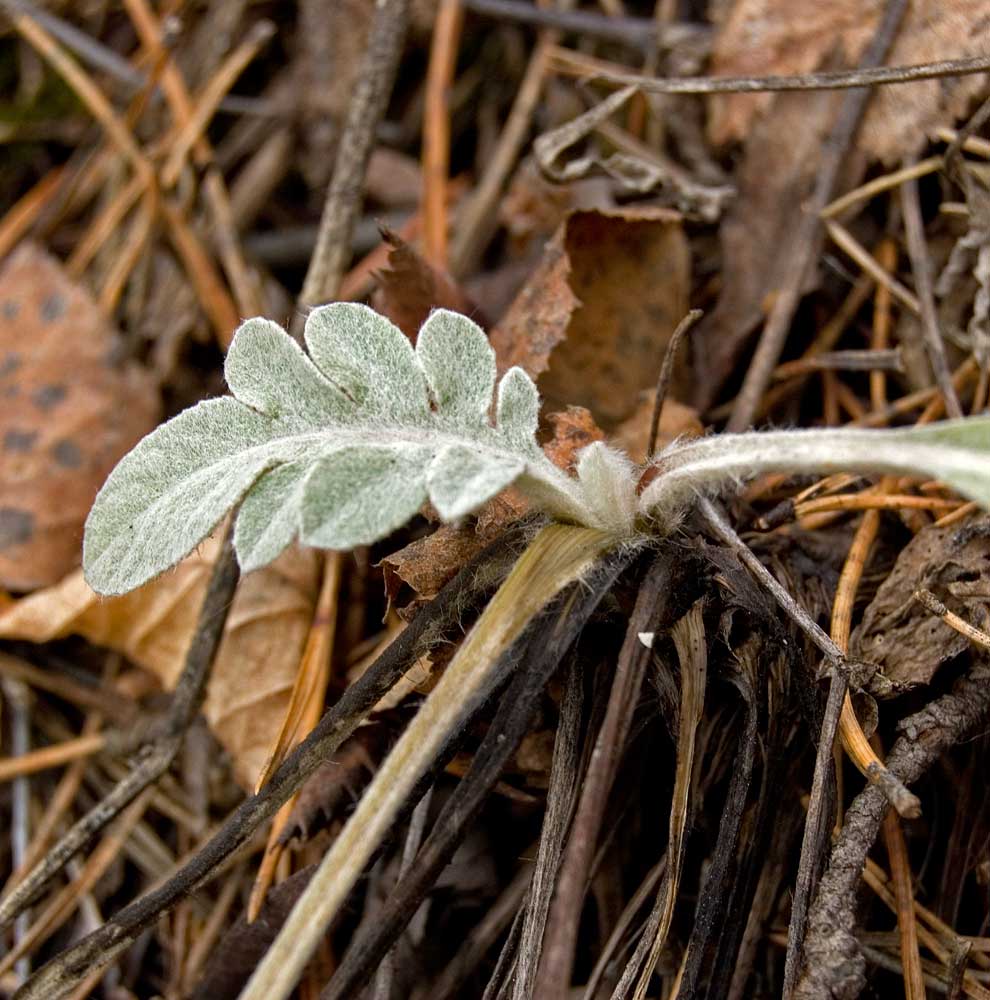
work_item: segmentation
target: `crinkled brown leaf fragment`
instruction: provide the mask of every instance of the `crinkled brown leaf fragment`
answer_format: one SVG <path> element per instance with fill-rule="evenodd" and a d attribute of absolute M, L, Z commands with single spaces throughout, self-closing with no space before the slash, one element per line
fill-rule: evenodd
<path fill-rule="evenodd" d="M 604 429 L 612 428 L 636 409 L 639 391 L 653 385 L 670 335 L 687 310 L 690 273 L 689 250 L 677 213 L 654 208 L 574 212 L 547 246 L 544 258 L 490 338 L 503 368 L 518 364 L 535 377 L 548 406 L 584 405 Z M 682 367 L 675 376 L 673 392 L 683 397 L 686 392 L 686 370 Z"/>
<path fill-rule="evenodd" d="M 920 587 L 932 591 L 948 608 L 984 630 L 990 622 L 990 517 L 983 515 L 961 526 L 926 526 L 902 550 L 893 569 L 865 611 L 861 625 L 853 633 L 851 649 L 854 655 L 879 664 L 882 672 L 871 685 L 871 692 L 880 696 L 896 694 L 911 687 L 929 683 L 940 666 L 969 647 L 969 641 L 932 614 L 912 597 Z"/>
<path fill-rule="evenodd" d="M 553 437 L 544 444 L 544 452 L 558 467 L 566 471 L 573 471 L 576 465 L 578 452 L 594 442 L 605 440 L 605 434 L 596 423 L 590 411 L 584 407 L 576 406 L 568 406 L 565 410 L 551 413 L 547 417 L 553 432 Z"/>
<path fill-rule="evenodd" d="M 432 599 L 463 565 L 489 543 L 490 539 L 481 536 L 472 525 L 441 525 L 432 534 L 412 542 L 381 560 L 379 564 L 382 568 L 387 596 L 391 602 L 400 594 L 403 584 L 408 585 L 422 601 Z"/>
<path fill-rule="evenodd" d="M 500 373 L 513 366 L 520 366 L 535 379 L 547 369 L 551 353 L 566 337 L 572 314 L 581 303 L 569 284 L 571 264 L 564 246 L 566 222 L 547 244 L 543 257 L 531 276 L 519 292 L 506 314 L 492 331 L 489 339 L 495 350 Z"/>
<path fill-rule="evenodd" d="M 884 4 L 847 0 L 823 4 L 810 0 L 737 0 L 716 36 L 711 69 L 714 75 L 755 75 L 808 73 L 839 61 L 848 67 L 856 64 L 875 33 Z M 890 163 L 922 150 L 933 127 L 965 114 L 968 102 L 986 86 L 984 76 L 968 75 L 876 88 L 856 144 L 869 157 Z M 914 0 L 886 62 L 890 66 L 909 65 L 980 55 L 986 53 L 987 7 L 981 0 Z M 782 100 L 780 94 L 722 94 L 712 98 L 711 135 L 717 143 L 743 138 L 750 132 L 754 117 Z"/>
<path fill-rule="evenodd" d="M 214 734 L 231 755 L 237 779 L 246 788 L 252 789 L 279 732 L 312 617 L 319 582 L 317 554 L 312 550 L 290 549 L 270 566 L 245 576 L 239 584 L 207 691 L 204 713 Z M 92 643 L 114 649 L 155 675 L 166 689 L 173 687 L 180 673 L 219 545 L 212 538 L 171 572 L 126 595 L 107 599 L 95 595 L 77 570 L 55 586 L 25 597 L 0 613 L 0 637 L 45 642 L 72 634 L 82 635 Z"/>
<path fill-rule="evenodd" d="M 0 585 L 22 592 L 54 584 L 79 563 L 83 524 L 97 490 L 118 460 L 159 421 L 159 393 L 154 380 L 135 364 L 119 362 L 120 338 L 87 293 L 71 281 L 55 259 L 36 246 L 25 244 L 12 254 L 0 273 Z"/>
<path fill-rule="evenodd" d="M 480 325 L 485 326 L 484 318 L 479 316 L 477 308 L 449 276 L 432 266 L 410 245 L 389 229 L 382 227 L 382 237 L 390 247 L 387 268 L 377 272 L 374 276 L 378 284 L 373 300 L 375 309 L 385 315 L 402 330 L 413 343 L 420 328 L 434 308 L 445 308 L 469 315 Z"/>

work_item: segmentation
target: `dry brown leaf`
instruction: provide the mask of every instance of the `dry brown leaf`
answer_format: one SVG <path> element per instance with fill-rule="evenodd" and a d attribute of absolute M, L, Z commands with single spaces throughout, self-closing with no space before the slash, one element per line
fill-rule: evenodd
<path fill-rule="evenodd" d="M 819 168 L 822 150 L 843 99 L 843 92 L 816 92 L 722 96 L 712 99 L 710 126 L 715 141 L 742 139 L 745 147 L 733 179 L 739 195 L 719 227 L 722 253 L 721 288 L 717 307 L 703 319 L 694 336 L 699 377 L 694 401 L 702 410 L 710 406 L 761 321 L 789 263 L 794 230 Z M 714 74 L 786 74 L 855 64 L 875 32 L 881 4 L 846 1 L 819 5 L 807 0 L 736 0 L 717 35 L 712 62 Z M 960 115 L 985 77 L 973 76 L 877 88 L 846 164 L 839 191 L 856 185 L 870 159 L 896 160 L 921 149 L 936 122 Z M 985 5 L 973 0 L 946 3 L 923 0 L 912 4 L 887 62 L 893 66 L 982 53 Z M 805 291 L 817 284 L 817 274 L 811 271 Z"/>
<path fill-rule="evenodd" d="M 116 462 L 159 421 L 159 394 L 154 380 L 134 364 L 116 361 L 120 338 L 85 291 L 70 280 L 56 260 L 36 246 L 25 244 L 12 254 L 0 273 L 0 558 L 0 585 L 21 592 L 54 584 L 79 563 L 83 524 L 96 492 Z"/>
<path fill-rule="evenodd" d="M 552 428 L 553 437 L 543 445 L 544 452 L 559 468 L 572 473 L 576 465 L 577 454 L 580 450 L 595 442 L 604 440 L 605 435 L 588 409 L 578 406 L 568 406 L 564 411 L 552 412 L 546 417 Z"/>
<path fill-rule="evenodd" d="M 377 565 L 382 567 L 386 592 L 390 603 L 400 594 L 403 584 L 408 585 L 420 600 L 432 600 L 461 567 L 485 547 L 491 539 L 480 536 L 474 525 L 442 525 L 430 535 L 412 542 L 381 560 Z"/>
<path fill-rule="evenodd" d="M 310 550 L 291 549 L 267 568 L 246 575 L 239 584 L 207 692 L 203 711 L 215 735 L 231 755 L 238 782 L 251 790 L 278 734 L 312 618 L 319 580 L 317 553 Z M 77 633 L 94 644 L 114 649 L 156 675 L 166 689 L 173 687 L 180 673 L 219 544 L 212 538 L 171 572 L 128 594 L 108 599 L 95 595 L 78 570 L 56 585 L 21 599 L 0 613 L 0 637 L 45 642 Z"/>
<path fill-rule="evenodd" d="M 482 325 L 486 325 L 476 307 L 450 277 L 432 266 L 411 246 L 395 233 L 383 227 L 381 231 L 384 240 L 391 248 L 388 258 L 388 268 L 374 273 L 378 286 L 373 297 L 374 307 L 390 319 L 414 342 L 419 329 L 433 308 L 442 307 L 469 315 Z"/>
<path fill-rule="evenodd" d="M 540 390 L 550 407 L 575 404 L 587 407 L 601 427 L 612 428 L 636 409 L 639 392 L 654 383 L 667 341 L 687 309 L 690 274 L 689 249 L 677 213 L 659 209 L 582 211 L 572 214 L 550 242 L 543 260 L 491 336 L 502 369 L 517 363 L 538 380 Z M 686 392 L 685 369 L 675 374 L 674 394 Z"/>
<path fill-rule="evenodd" d="M 922 529 L 902 550 L 892 571 L 878 590 L 853 635 L 851 649 L 856 656 L 879 665 L 882 672 L 871 685 L 871 693 L 881 696 L 895 694 L 917 685 L 929 683 L 941 665 L 966 650 L 970 641 L 934 616 L 912 597 L 918 588 L 929 588 L 948 608 L 984 630 L 990 622 L 990 574 L 987 567 L 987 538 L 990 533 L 990 518 L 983 515 L 963 525 L 931 526 Z"/>
<path fill-rule="evenodd" d="M 817 70 L 837 58 L 846 66 L 855 65 L 875 33 L 883 3 L 845 0 L 824 4 L 809 0 L 737 0 L 715 38 L 711 71 L 716 75 L 759 75 L 805 73 Z M 891 162 L 920 151 L 935 125 L 964 114 L 968 102 L 985 86 L 986 76 L 971 75 L 876 88 L 856 145 L 870 158 Z M 908 65 L 980 55 L 986 51 L 987 6 L 982 0 L 915 0 L 910 7 L 887 60 L 887 65 Z M 756 114 L 773 106 L 780 97 L 769 93 L 720 95 L 712 99 L 711 135 L 717 143 L 746 137 Z"/>

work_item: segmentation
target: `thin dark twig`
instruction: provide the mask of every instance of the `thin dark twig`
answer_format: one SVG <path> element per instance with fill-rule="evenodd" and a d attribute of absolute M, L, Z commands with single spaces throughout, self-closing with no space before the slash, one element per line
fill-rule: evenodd
<path fill-rule="evenodd" d="M 807 927 L 808 912 L 824 866 L 825 853 L 834 820 L 835 800 L 834 748 L 844 701 L 848 688 L 846 678 L 837 671 L 832 674 L 827 701 L 820 728 L 808 812 L 803 833 L 798 869 L 791 909 L 782 996 L 786 1000 L 792 996 L 797 978 L 801 951 Z"/>
<path fill-rule="evenodd" d="M 963 127 L 958 130 L 955 137 L 946 149 L 943 159 L 946 171 L 960 186 L 964 186 L 961 164 L 962 151 L 968 139 L 977 132 L 990 118 L 990 97 L 987 97 Z"/>
<path fill-rule="evenodd" d="M 628 16 L 606 16 L 588 11 L 559 9 L 551 7 L 544 8 L 521 0 L 464 0 L 465 9 L 484 16 L 544 27 L 628 45 L 636 49 L 649 51 L 658 46 L 673 47 L 684 41 L 708 35 L 707 30 L 697 25 L 659 22 L 653 19 Z"/>
<path fill-rule="evenodd" d="M 582 910 L 587 878 L 605 811 L 607 797 L 613 783 L 632 722 L 633 711 L 652 652 L 640 640 L 639 633 L 655 630 L 657 622 L 666 612 L 674 566 L 669 550 L 661 550 L 640 586 L 636 602 L 619 656 L 605 715 L 597 736 L 562 860 L 549 918 L 533 995 L 544 1000 L 559 1000 L 568 994 L 580 915 Z"/>
<path fill-rule="evenodd" d="M 651 419 L 651 428 L 646 458 L 651 460 L 655 453 L 661 413 L 671 380 L 678 349 L 684 337 L 703 315 L 702 309 L 693 309 L 688 312 L 677 325 L 667 345 L 657 383 L 653 411 Z"/>
<path fill-rule="evenodd" d="M 942 336 L 940 331 L 934 297 L 931 264 L 925 240 L 917 181 L 914 177 L 901 184 L 901 203 L 909 255 L 920 305 L 925 347 L 937 385 L 942 396 L 947 414 L 953 418 L 962 418 L 963 411 L 954 386 Z"/>
<path fill-rule="evenodd" d="M 162 729 L 150 743 L 142 749 L 128 774 L 95 806 L 69 829 L 38 864 L 9 893 L 0 905 L 0 927 L 4 926 L 34 900 L 75 854 L 79 851 L 141 793 L 167 771 L 180 749 L 184 735 L 199 710 L 212 664 L 220 642 L 239 574 L 231 540 L 228 534 L 214 566 L 182 672 L 174 691 L 170 708 Z"/>
<path fill-rule="evenodd" d="M 786 249 L 787 267 L 727 425 L 728 431 L 743 431 L 752 423 L 780 355 L 802 292 L 805 276 L 817 257 L 822 230 L 819 214 L 832 199 L 836 182 L 872 92 L 865 88 L 846 95 L 823 150 L 821 167 L 804 213 L 796 226 L 793 239 Z M 862 60 L 864 68 L 881 64 L 894 40 L 908 5 L 906 0 L 888 0 L 881 23 Z"/>
<path fill-rule="evenodd" d="M 387 107 L 404 42 L 408 20 L 409 0 L 376 0 L 374 17 L 365 54 L 340 138 L 332 179 L 327 192 L 314 250 L 299 298 L 302 306 L 307 307 L 331 300 L 335 297 L 350 254 L 352 232 L 355 226 L 366 169 L 376 137 L 377 129 Z"/>
<path fill-rule="evenodd" d="M 121 909 L 103 925 L 45 964 L 23 988 L 18 1000 L 48 1000 L 73 987 L 95 967 L 105 965 L 137 939 L 141 931 L 188 894 L 208 883 L 219 871 L 223 863 L 293 794 L 306 778 L 340 746 L 416 658 L 426 653 L 458 627 L 466 613 L 493 590 L 513 559 L 525 531 L 510 531 L 468 564 L 413 621 L 323 717 L 307 738 L 289 755 L 260 792 L 244 801 L 228 818 L 214 836 L 164 884 Z"/>
<path fill-rule="evenodd" d="M 801 975 L 794 993 L 796 1000 L 815 1000 L 825 996 L 839 1000 L 854 1000 L 865 986 L 865 964 L 855 932 L 857 890 L 867 855 L 876 838 L 889 803 L 880 788 L 869 784 L 855 799 L 845 815 L 845 823 L 833 849 L 827 871 L 822 878 L 810 912 Z M 941 697 L 899 724 L 901 734 L 887 757 L 887 767 L 905 784 L 914 784 L 941 755 L 986 721 L 990 708 L 990 670 L 985 663 L 977 661 L 968 675 L 959 681 L 952 692 Z"/>
<path fill-rule="evenodd" d="M 635 86 L 644 93 L 671 94 L 699 94 L 805 91 L 837 89 L 869 88 L 874 86 L 901 84 L 937 78 L 980 73 L 990 71 L 990 55 L 896 67 L 871 66 L 865 59 L 862 68 L 846 71 L 758 77 L 688 77 L 656 78 L 642 75 L 597 71 L 584 77 L 590 81 L 601 81 L 617 86 Z"/>

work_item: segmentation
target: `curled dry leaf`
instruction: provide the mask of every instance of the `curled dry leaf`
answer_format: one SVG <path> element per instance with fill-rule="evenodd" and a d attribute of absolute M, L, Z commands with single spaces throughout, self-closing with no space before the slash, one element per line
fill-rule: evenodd
<path fill-rule="evenodd" d="M 37 247 L 25 243 L 10 257 L 0 274 L 0 560 L 0 585 L 19 592 L 52 585 L 78 564 L 83 524 L 96 492 L 117 461 L 159 421 L 159 394 L 154 380 L 133 363 L 118 363 L 119 338 L 87 293 L 71 281 L 56 260 Z"/>
<path fill-rule="evenodd" d="M 214 734 L 232 756 L 236 778 L 246 789 L 252 789 L 282 724 L 294 677 L 310 626 L 319 581 L 317 552 L 292 548 L 268 567 L 241 579 L 207 691 L 204 712 Z M 155 674 L 166 689 L 173 687 L 180 673 L 219 545 L 215 538 L 208 541 L 171 572 L 130 593 L 108 599 L 97 596 L 84 581 L 81 571 L 72 573 L 57 585 L 23 598 L 0 613 L 0 637 L 45 642 L 72 634 L 82 635 L 92 643 L 117 650 L 138 665 Z"/>
<path fill-rule="evenodd" d="M 855 65 L 873 37 L 884 5 L 851 0 L 822 4 L 806 0 L 737 0 L 715 38 L 712 65 L 714 75 L 756 75 L 805 73 L 818 70 L 837 55 L 845 65 Z M 868 157 L 891 163 L 921 150 L 934 126 L 965 114 L 968 102 L 986 86 L 984 76 L 968 75 L 876 88 L 856 144 Z M 886 63 L 890 66 L 909 65 L 980 55 L 986 51 L 986 4 L 978 0 L 918 0 L 912 2 Z M 722 94 L 712 98 L 711 136 L 718 143 L 746 137 L 755 116 L 778 102 L 778 94 Z"/>
<path fill-rule="evenodd" d="M 987 556 L 987 539 L 990 534 L 990 518 L 982 515 L 964 524 L 939 527 L 933 524 L 923 529 L 903 548 L 893 568 L 864 613 L 863 620 L 852 636 L 851 649 L 855 655 L 880 665 L 881 672 L 870 685 L 872 694 L 890 696 L 930 681 L 941 665 L 967 649 L 970 641 L 933 615 L 912 597 L 918 588 L 928 588 L 951 610 L 984 630 L 990 623 L 990 567 Z"/>
<path fill-rule="evenodd" d="M 536 379 L 542 395 L 551 407 L 572 403 L 587 407 L 601 426 L 610 430 L 636 409 L 639 392 L 654 384 L 667 342 L 687 310 L 690 275 L 689 251 L 678 214 L 656 208 L 635 210 L 574 212 L 549 243 L 543 260 L 490 337 L 501 366 L 519 365 Z M 685 397 L 687 388 L 686 369 L 682 366 L 675 375 L 673 394 Z"/>

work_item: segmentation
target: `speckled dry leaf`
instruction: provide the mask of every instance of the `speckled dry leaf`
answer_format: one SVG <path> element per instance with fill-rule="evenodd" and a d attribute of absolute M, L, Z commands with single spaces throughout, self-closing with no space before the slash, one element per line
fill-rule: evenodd
<path fill-rule="evenodd" d="M 930 681 L 940 666 L 969 647 L 969 641 L 928 611 L 912 597 L 917 588 L 928 588 L 952 611 L 981 628 L 990 626 L 990 574 L 987 567 L 987 538 L 990 533 L 990 518 L 982 515 L 963 524 L 925 527 L 903 548 L 893 568 L 866 609 L 862 622 L 852 636 L 851 648 L 854 655 L 878 664 L 882 669 L 871 688 L 876 695 L 891 695 Z"/>
<path fill-rule="evenodd" d="M 236 777 L 247 790 L 252 788 L 278 734 L 310 624 L 319 581 L 317 553 L 292 548 L 267 568 L 242 578 L 230 613 L 206 697 L 204 712 L 216 737 L 232 756 Z M 0 637 L 45 642 L 71 634 L 80 634 L 95 644 L 117 650 L 158 677 L 165 688 L 171 688 L 180 673 L 218 546 L 212 538 L 171 572 L 126 595 L 109 599 L 96 596 L 78 570 L 54 586 L 24 598 L 0 613 Z"/>
<path fill-rule="evenodd" d="M 828 59 L 840 58 L 844 66 L 855 65 L 874 34 L 884 5 L 880 0 L 842 0 L 824 4 L 809 0 L 737 0 L 716 36 L 712 64 L 713 75 L 757 75 L 807 73 L 822 68 Z M 967 104 L 984 86 L 985 76 L 971 75 L 877 88 L 856 143 L 870 157 L 890 163 L 922 149 L 932 128 L 965 114 Z M 983 0 L 916 0 L 912 2 L 886 64 L 909 65 L 980 55 L 986 52 L 987 7 Z M 756 95 L 734 94 L 712 98 L 711 134 L 716 143 L 746 137 L 755 114 L 773 105 L 778 97 L 768 93 Z"/>
<path fill-rule="evenodd" d="M 581 405 L 588 408 L 602 427 L 614 427 L 635 409 L 639 391 L 654 383 L 668 338 L 687 310 L 690 270 L 688 246 L 677 215 L 667 210 L 575 211 L 550 243 L 543 261 L 490 338 L 502 366 L 517 364 L 538 378 L 539 388 L 550 406 Z M 681 368 L 673 386 L 675 394 L 685 391 L 684 372 Z"/>
<path fill-rule="evenodd" d="M 572 315 L 580 303 L 569 282 L 571 269 L 569 257 L 564 247 L 566 225 L 561 227 L 547 244 L 542 259 L 519 292 L 504 316 L 490 335 L 490 342 L 495 350 L 500 372 L 518 365 L 534 379 L 546 371 L 551 353 L 565 339 Z"/>
<path fill-rule="evenodd" d="M 134 364 L 118 362 L 119 338 L 87 293 L 68 278 L 57 261 L 37 247 L 25 243 L 9 259 L 0 273 L 0 585 L 19 592 L 52 585 L 79 563 L 83 522 L 97 491 L 112 467 L 159 420 L 159 395 L 154 381 Z"/>
<path fill-rule="evenodd" d="M 395 233 L 382 227 L 383 240 L 390 246 L 387 268 L 374 274 L 378 286 L 373 297 L 374 308 L 390 319 L 414 344 L 419 330 L 434 308 L 445 308 L 470 315 L 479 323 L 485 325 L 471 301 L 449 276 L 430 265 L 416 250 Z"/>
<path fill-rule="evenodd" d="M 651 431 L 656 389 L 642 393 L 636 410 L 610 435 L 609 442 L 626 452 L 633 461 L 640 464 L 646 461 L 647 453 Z M 678 439 L 698 437 L 703 433 L 704 428 L 696 409 L 669 398 L 664 401 L 660 416 L 657 440 L 657 451 Z"/>

